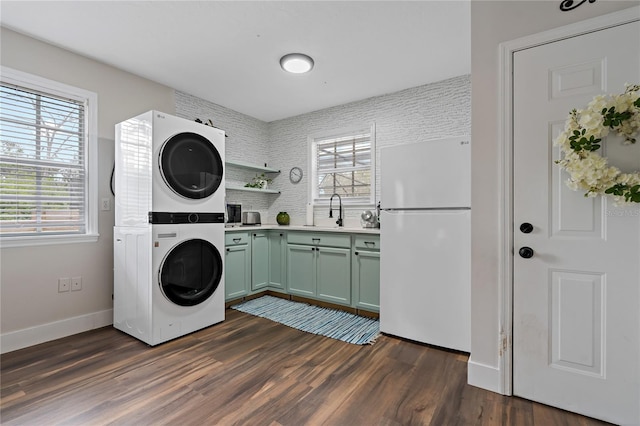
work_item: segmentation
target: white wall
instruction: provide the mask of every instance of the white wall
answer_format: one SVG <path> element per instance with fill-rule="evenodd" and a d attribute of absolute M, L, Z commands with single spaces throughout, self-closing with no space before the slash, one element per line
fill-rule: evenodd
<path fill-rule="evenodd" d="M 470 99 L 471 95 L 470 76 L 466 75 L 393 93 L 267 123 L 185 93 L 176 92 L 176 114 L 189 119 L 199 118 L 205 120 L 210 118 L 215 125 L 227 131 L 226 148 L 227 159 L 267 165 L 281 170 L 280 174 L 274 177 L 273 187 L 282 191 L 280 195 L 246 193 L 227 190 L 227 202 L 241 202 L 244 208 L 261 211 L 263 223 L 274 223 L 278 211 L 287 211 L 291 216 L 292 223 L 304 223 L 306 215 L 308 172 L 308 147 L 307 136 L 342 128 L 376 123 L 376 146 L 378 155 L 381 147 L 412 142 L 446 136 L 470 135 L 471 118 Z M 299 184 L 292 184 L 289 180 L 289 170 L 294 166 L 302 167 L 305 176 Z M 249 180 L 255 173 L 239 172 L 227 167 L 228 178 Z M 346 211 L 347 217 L 359 225 L 358 219 L 363 206 Z M 315 213 L 317 220 L 327 219 L 328 209 L 317 209 Z M 376 198 L 380 196 L 378 184 Z M 379 184 L 379 173 L 375 178 Z"/>
<path fill-rule="evenodd" d="M 99 213 L 99 236 L 98 242 L 18 248 L 0 248 L 0 314 L 3 352 L 17 348 L 111 323 L 113 276 L 113 252 L 112 231 L 114 217 L 113 210 Z M 174 93 L 172 89 L 14 32 L 1 27 L 0 61 L 2 65 L 95 92 L 98 96 L 99 155 L 97 172 L 99 177 L 99 198 L 111 197 L 109 181 L 114 158 L 114 127 L 116 123 L 150 109 L 173 113 L 175 108 Z M 57 293 L 57 278 L 83 276 L 82 291 Z"/>
<path fill-rule="evenodd" d="M 469 135 L 471 118 L 470 102 L 471 90 L 469 74 L 385 95 L 367 99 L 269 123 L 270 164 L 283 171 L 274 183 L 283 193 L 272 202 L 269 212 L 272 223 L 279 211 L 286 211 L 291 215 L 292 223 L 305 223 L 309 173 L 307 162 L 309 150 L 307 136 L 331 131 L 336 129 L 366 126 L 376 122 L 376 154 L 379 161 L 379 149 L 386 146 L 410 143 L 447 136 Z M 289 181 L 289 170 L 295 166 L 301 167 L 305 173 L 301 183 L 293 184 Z M 345 211 L 346 217 L 359 225 L 359 216 L 364 206 Z M 328 220 L 328 209 L 316 208 L 315 220 Z M 376 174 L 376 200 L 379 200 L 379 173 Z"/>
<path fill-rule="evenodd" d="M 565 12 L 559 11 L 559 1 L 471 1 L 472 78 L 472 299 L 472 341 L 469 368 L 469 383 L 496 391 L 500 391 L 500 337 L 499 312 L 500 296 L 498 288 L 499 266 L 498 251 L 500 242 L 499 237 L 500 200 L 499 187 L 499 159 L 501 154 L 498 150 L 498 47 L 500 43 L 637 5 L 639 1 L 606 1 L 600 0 L 595 3 L 585 3 L 573 11 Z"/>

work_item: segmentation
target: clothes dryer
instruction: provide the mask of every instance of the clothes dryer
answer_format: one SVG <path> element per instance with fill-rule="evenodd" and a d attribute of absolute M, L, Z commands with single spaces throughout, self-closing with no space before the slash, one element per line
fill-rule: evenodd
<path fill-rule="evenodd" d="M 143 226 L 148 224 L 148 212 L 224 212 L 225 205 L 224 172 L 225 132 L 221 130 L 192 121 L 156 111 L 150 111 L 116 124 L 115 168 L 115 226 Z"/>
<path fill-rule="evenodd" d="M 151 217 L 151 224 L 144 227 L 114 227 L 114 327 L 152 346 L 190 333 L 223 321 L 225 317 L 223 254 L 224 255 L 224 213 L 154 213 Z"/>

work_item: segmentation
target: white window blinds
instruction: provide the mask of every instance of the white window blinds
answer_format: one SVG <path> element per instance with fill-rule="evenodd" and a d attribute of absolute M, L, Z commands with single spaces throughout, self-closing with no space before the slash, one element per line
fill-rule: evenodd
<path fill-rule="evenodd" d="M 85 103 L 2 82 L 0 96 L 0 236 L 60 235 L 67 234 L 83 234 L 87 232 L 87 197 Z"/>
<path fill-rule="evenodd" d="M 315 177 L 316 187 L 314 193 L 314 197 L 316 201 L 330 198 L 332 194 L 337 193 L 345 200 L 370 202 L 372 191 L 373 161 L 372 152 L 372 131 L 364 130 L 337 137 L 327 138 L 316 138 L 313 145 L 315 149 L 314 155 Z"/>

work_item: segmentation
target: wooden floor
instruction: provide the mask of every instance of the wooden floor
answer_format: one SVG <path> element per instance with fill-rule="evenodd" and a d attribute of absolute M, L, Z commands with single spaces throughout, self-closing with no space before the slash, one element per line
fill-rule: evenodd
<path fill-rule="evenodd" d="M 506 397 L 466 385 L 466 356 L 384 336 L 371 346 L 358 346 L 298 331 L 276 323 L 228 309 L 225 322 L 182 338 L 152 348 L 110 327 L 103 328 L 6 354 L 1 357 L 1 390 L 0 422 L 4 425 L 48 425 L 59 424 L 82 425 L 214 425 L 422 425 L 599 425 L 604 423 L 514 397 Z"/>

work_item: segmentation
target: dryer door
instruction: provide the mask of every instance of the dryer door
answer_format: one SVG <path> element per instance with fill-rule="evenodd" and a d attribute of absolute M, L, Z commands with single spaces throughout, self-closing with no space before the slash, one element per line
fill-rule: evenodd
<path fill-rule="evenodd" d="M 169 251 L 161 263 L 159 274 L 159 284 L 164 295 L 175 304 L 182 306 L 194 306 L 206 301 L 217 289 L 221 280 L 223 267 L 221 255 L 214 245 L 207 241 L 200 239 L 193 239 L 182 242 Z"/>
<path fill-rule="evenodd" d="M 160 152 L 159 164 L 161 174 L 166 184 L 176 193 L 186 198 L 193 199 L 207 198 L 215 192 L 221 184 L 223 176 L 223 164 L 220 154 L 211 141 L 201 135 L 190 132 L 184 132 L 173 136 L 164 143 Z"/>

